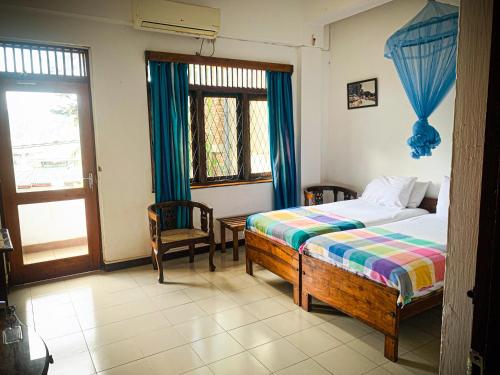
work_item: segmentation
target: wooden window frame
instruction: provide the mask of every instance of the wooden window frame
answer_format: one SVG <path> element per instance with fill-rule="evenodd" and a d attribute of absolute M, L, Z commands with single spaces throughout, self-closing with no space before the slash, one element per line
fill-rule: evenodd
<path fill-rule="evenodd" d="M 191 97 L 191 101 L 196 106 L 192 106 L 190 115 L 192 119 L 190 131 L 192 135 L 196 134 L 198 148 L 193 147 L 191 157 L 193 165 L 193 171 L 197 172 L 191 182 L 191 187 L 195 188 L 221 185 L 259 183 L 272 181 L 272 177 L 271 172 L 263 173 L 251 173 L 250 120 L 249 105 L 250 101 L 267 101 L 267 95 L 266 90 L 256 89 L 241 89 L 221 90 L 221 88 L 215 88 L 204 86 L 190 86 L 189 94 Z M 238 163 L 239 175 L 233 175 L 214 177 L 208 177 L 206 169 L 206 147 L 204 115 L 204 99 L 208 97 L 236 98 L 237 102 L 237 110 L 242 112 L 238 115 L 238 133 L 242 135 L 237 145 L 239 158 Z M 194 116 L 194 111 L 197 116 Z"/>
<path fill-rule="evenodd" d="M 197 148 L 193 147 L 191 158 L 195 175 L 191 182 L 191 188 L 198 188 L 272 182 L 272 173 L 251 173 L 250 124 L 249 101 L 254 100 L 267 100 L 267 89 L 194 85 L 189 84 L 189 95 L 193 98 L 191 111 L 196 111 L 196 118 L 192 117 L 191 134 L 197 136 Z M 220 180 L 220 177 L 214 178 L 208 178 L 206 172 L 205 126 L 204 121 L 204 99 L 207 96 L 236 97 L 239 102 L 237 106 L 242 112 L 238 125 L 242 132 L 242 138 L 238 147 L 243 147 L 242 157 L 238 160 L 240 173 L 237 179 L 229 180 Z M 293 65 L 252 61 L 179 54 L 151 51 L 146 51 L 145 55 L 146 65 L 146 73 L 149 61 L 157 61 L 207 65 L 221 67 L 250 69 L 285 72 L 293 73 Z M 149 83 L 147 82 L 150 139 L 152 139 L 151 109 Z M 151 141 L 151 159 L 153 186 L 154 192 L 154 163 L 152 143 Z"/>

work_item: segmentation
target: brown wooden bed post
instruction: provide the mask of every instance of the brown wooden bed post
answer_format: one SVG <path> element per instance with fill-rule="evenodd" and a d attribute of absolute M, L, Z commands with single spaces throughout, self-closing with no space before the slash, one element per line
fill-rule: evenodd
<path fill-rule="evenodd" d="M 246 257 L 246 273 L 253 276 L 253 265 L 252 260 L 248 257 Z"/>
<path fill-rule="evenodd" d="M 311 310 L 311 302 L 312 298 L 310 294 L 306 293 L 308 292 L 304 290 L 302 290 L 300 304 L 305 311 L 310 312 Z"/>
<path fill-rule="evenodd" d="M 384 352 L 384 356 L 391 361 L 396 362 L 398 358 L 398 336 L 394 337 L 393 337 L 389 335 L 385 335 Z"/>

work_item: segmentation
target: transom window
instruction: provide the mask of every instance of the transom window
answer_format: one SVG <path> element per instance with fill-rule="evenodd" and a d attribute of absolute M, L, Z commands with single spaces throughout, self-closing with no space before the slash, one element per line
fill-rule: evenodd
<path fill-rule="evenodd" d="M 79 78 L 88 76 L 88 53 L 87 49 L 69 47 L 45 45 L 26 43 L 8 42 L 0 41 L 0 73 L 19 75 L 54 76 L 74 77 Z"/>

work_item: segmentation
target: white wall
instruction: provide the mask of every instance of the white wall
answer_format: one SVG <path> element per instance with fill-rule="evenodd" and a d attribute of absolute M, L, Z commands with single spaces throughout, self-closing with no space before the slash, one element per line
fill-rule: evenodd
<path fill-rule="evenodd" d="M 192 54 L 199 49 L 200 42 L 194 39 L 137 31 L 121 20 L 110 22 L 98 18 L 76 17 L 64 13 L 42 12 L 8 6 L 0 8 L 0 37 L 5 38 L 77 45 L 90 47 L 92 95 L 97 157 L 97 163 L 102 169 L 98 176 L 101 221 L 104 259 L 107 263 L 149 255 L 146 206 L 154 200 L 151 190 L 151 179 L 144 50 L 167 51 Z M 193 199 L 203 201 L 214 207 L 216 217 L 272 209 L 272 186 L 268 183 L 242 186 L 192 190 Z M 297 65 L 297 47 L 220 38 L 217 42 L 216 56 L 285 63 Z M 290 12 L 281 16 L 279 24 L 259 21 L 268 32 L 262 38 L 284 27 L 296 24 L 296 13 Z M 253 10 L 254 14 L 248 14 L 252 9 L 246 9 L 246 16 L 259 20 L 258 14 L 265 10 L 265 2 Z M 295 114 L 297 141 L 300 145 L 300 120 Z M 53 7 L 65 7 L 65 2 L 47 1 Z M 294 98 L 296 103 L 297 74 L 293 74 Z M 231 19 L 231 13 L 222 9 L 225 19 Z M 244 30 L 238 29 L 238 36 L 243 38 Z M 127 14 L 114 9 L 112 14 Z M 228 5 L 231 1 L 220 1 L 221 5 Z M 34 6 L 36 2 L 23 1 Z M 112 2 L 116 8 L 120 5 L 116 2 Z M 73 5 L 80 2 L 67 2 Z M 229 26 L 224 27 L 227 34 Z"/>
<path fill-rule="evenodd" d="M 442 141 L 441 145 L 433 151 L 433 156 L 415 160 L 410 157 L 410 149 L 405 143 L 417 118 L 407 98 L 392 61 L 383 57 L 385 42 L 389 36 L 411 19 L 426 4 L 426 0 L 396 0 L 389 3 L 332 24 L 330 28 L 331 49 L 329 58 L 330 74 L 328 117 L 323 133 L 322 155 L 323 159 L 322 176 L 324 181 L 340 183 L 361 191 L 370 180 L 379 175 L 411 175 L 440 184 L 443 175 L 450 174 L 452 135 L 455 89 L 452 90 L 430 118 L 429 122 L 439 131 Z M 369 78 L 378 78 L 379 102 L 378 107 L 351 110 L 347 110 L 346 83 Z M 435 184 L 429 194 L 436 196 L 438 190 Z"/>

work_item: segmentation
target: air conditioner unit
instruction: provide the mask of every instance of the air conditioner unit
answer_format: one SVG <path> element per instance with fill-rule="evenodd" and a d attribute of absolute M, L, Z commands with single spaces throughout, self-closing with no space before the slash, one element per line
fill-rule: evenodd
<path fill-rule="evenodd" d="M 134 8 L 134 27 L 141 30 L 161 32 L 202 38 L 211 39 L 215 39 L 219 32 L 220 28 L 220 9 L 192 5 L 162 0 L 134 0 L 133 4 Z"/>

